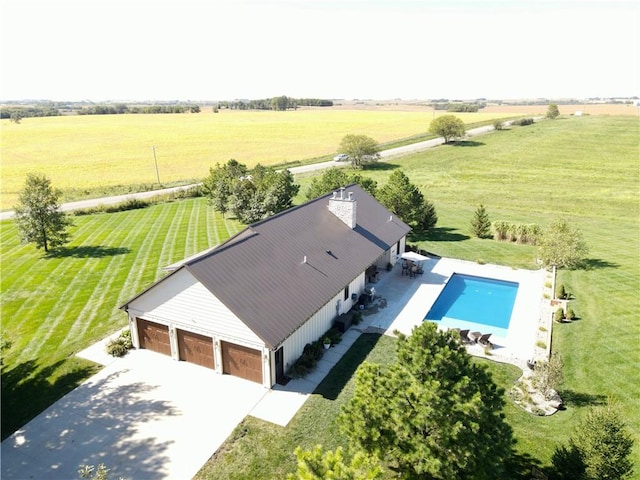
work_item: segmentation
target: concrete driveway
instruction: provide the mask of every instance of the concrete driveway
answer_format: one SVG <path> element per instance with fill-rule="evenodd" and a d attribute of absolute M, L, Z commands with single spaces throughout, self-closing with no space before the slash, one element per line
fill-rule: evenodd
<path fill-rule="evenodd" d="M 260 385 L 227 375 L 217 375 L 211 370 L 184 362 L 177 362 L 159 354 L 145 350 L 133 350 L 124 358 L 114 361 L 89 380 L 54 404 L 1 444 L 1 479 L 29 479 L 70 480 L 80 478 L 77 472 L 81 464 L 96 465 L 103 462 L 111 471 L 108 478 L 145 479 L 191 479 L 206 461 L 218 448 L 237 425 L 269 391 Z"/>

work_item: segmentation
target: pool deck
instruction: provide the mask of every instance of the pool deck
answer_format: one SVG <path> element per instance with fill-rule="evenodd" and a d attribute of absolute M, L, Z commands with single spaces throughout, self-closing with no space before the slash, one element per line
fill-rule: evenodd
<path fill-rule="evenodd" d="M 550 273 L 543 269 L 537 270 L 527 270 L 446 258 L 433 258 L 423 263 L 424 274 L 413 277 L 403 275 L 399 264 L 382 276 L 378 284 L 374 284 L 377 294 L 383 302 L 384 309 L 376 308 L 374 312 L 365 311 L 365 318 L 370 315 L 369 327 L 391 336 L 395 330 L 409 335 L 412 329 L 422 323 L 424 318 L 451 276 L 455 273 L 471 275 L 519 283 L 507 336 L 489 338 L 494 345 L 489 358 L 494 360 L 513 364 L 525 369 L 528 360 L 546 359 L 549 351 L 551 330 L 551 317 L 549 300 L 544 298 L 545 290 L 545 283 L 550 282 Z M 470 345 L 467 349 L 472 355 L 485 356 L 484 346 Z M 538 341 L 544 343 L 546 348 L 535 345 Z"/>

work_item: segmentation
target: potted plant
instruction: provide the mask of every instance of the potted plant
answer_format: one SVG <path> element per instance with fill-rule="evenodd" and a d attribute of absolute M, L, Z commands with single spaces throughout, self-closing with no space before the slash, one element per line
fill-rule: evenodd
<path fill-rule="evenodd" d="M 326 336 L 323 341 L 323 344 L 325 349 L 329 349 L 331 346 L 331 339 L 327 336 Z"/>

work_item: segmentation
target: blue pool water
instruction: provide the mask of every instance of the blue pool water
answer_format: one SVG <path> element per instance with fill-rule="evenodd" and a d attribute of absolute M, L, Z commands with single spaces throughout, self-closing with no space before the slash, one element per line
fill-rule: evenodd
<path fill-rule="evenodd" d="M 425 320 L 434 321 L 445 327 L 467 329 L 484 333 L 491 333 L 497 336 L 506 337 L 519 284 L 518 283 L 460 274 L 453 274 L 426 316 Z"/>

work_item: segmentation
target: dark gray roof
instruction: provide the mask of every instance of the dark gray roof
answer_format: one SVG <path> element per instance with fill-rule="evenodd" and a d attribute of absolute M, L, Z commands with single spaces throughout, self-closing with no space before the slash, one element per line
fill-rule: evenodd
<path fill-rule="evenodd" d="M 329 194 L 251 225 L 216 248 L 186 262 L 180 268 L 186 269 L 222 302 L 271 348 L 276 347 L 407 233 L 411 229 L 356 184 L 345 188 L 357 202 L 356 227 L 351 229 L 328 210 Z"/>

